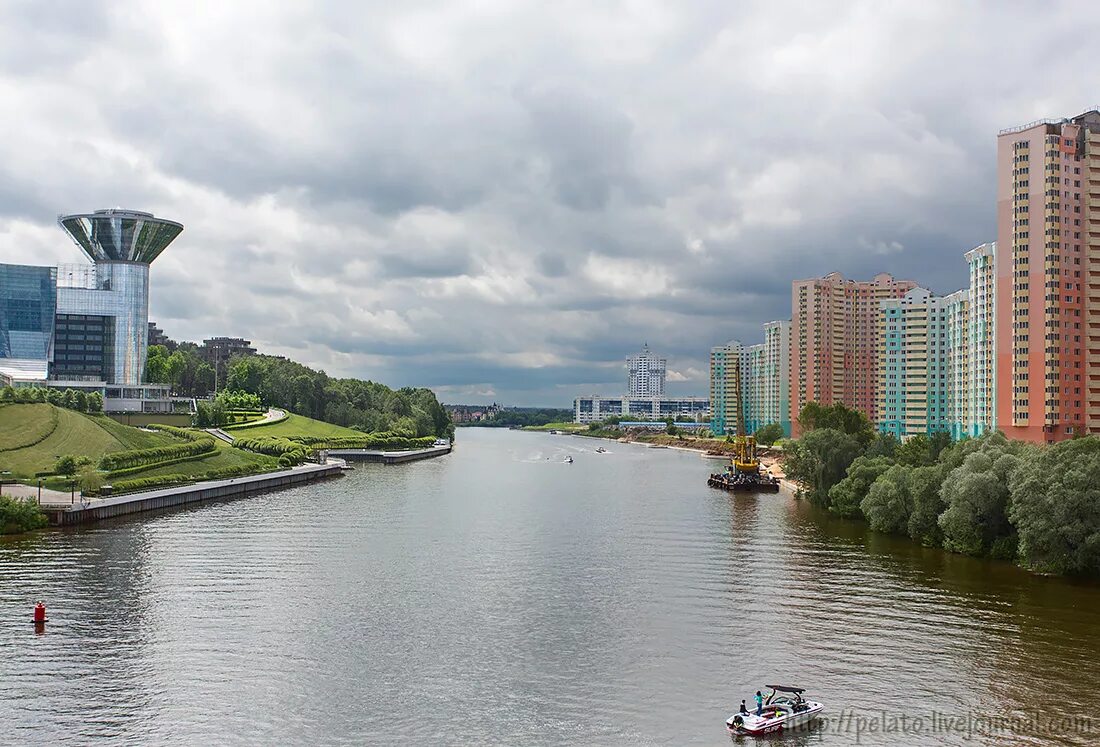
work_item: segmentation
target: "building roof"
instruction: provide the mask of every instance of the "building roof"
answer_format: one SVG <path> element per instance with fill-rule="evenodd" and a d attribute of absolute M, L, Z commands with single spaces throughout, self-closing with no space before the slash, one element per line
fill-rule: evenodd
<path fill-rule="evenodd" d="M 92 213 L 66 215 L 58 217 L 58 223 L 93 262 L 120 261 L 151 263 L 183 231 L 183 224 L 156 217 L 152 214 L 135 210 L 109 209 L 96 211 Z"/>

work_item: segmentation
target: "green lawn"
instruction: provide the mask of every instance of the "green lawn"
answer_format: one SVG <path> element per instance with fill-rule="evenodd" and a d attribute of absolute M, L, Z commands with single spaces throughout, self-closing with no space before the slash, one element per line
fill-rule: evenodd
<path fill-rule="evenodd" d="M 15 477 L 31 478 L 35 473 L 50 470 L 59 456 L 69 454 L 86 457 L 96 460 L 110 452 L 167 445 L 178 443 L 173 437 L 157 433 L 152 433 L 122 425 L 104 416 L 91 416 L 46 404 L 11 404 L 0 408 L 0 429 L 6 430 L 3 423 L 17 423 L 24 439 L 33 433 L 41 433 L 48 429 L 50 420 L 56 416 L 57 424 L 45 439 L 32 446 L 0 452 L 0 470 L 10 470 Z"/>
<path fill-rule="evenodd" d="M 269 436 L 304 436 L 327 437 L 351 437 L 364 436 L 362 432 L 312 419 L 302 416 L 288 413 L 287 418 L 272 424 L 228 431 L 235 437 L 246 438 Z"/>
<path fill-rule="evenodd" d="M 0 407 L 0 451 L 7 451 L 35 444 L 54 431 L 59 422 L 53 407 L 48 404 L 36 404 L 16 405 L 11 404 Z"/>

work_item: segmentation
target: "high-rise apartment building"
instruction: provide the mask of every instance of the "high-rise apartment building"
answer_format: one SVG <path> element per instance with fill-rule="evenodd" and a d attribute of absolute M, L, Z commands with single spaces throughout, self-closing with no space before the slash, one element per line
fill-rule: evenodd
<path fill-rule="evenodd" d="M 946 377 L 946 428 L 953 440 L 980 434 L 970 432 L 972 406 L 971 397 L 974 388 L 970 382 L 976 371 L 972 370 L 969 344 L 971 311 L 969 289 L 962 289 L 943 298 L 944 326 L 946 344 L 943 349 Z"/>
<path fill-rule="evenodd" d="M 712 348 L 710 359 L 710 388 L 711 430 L 715 437 L 737 433 L 738 412 L 743 407 L 742 398 L 742 360 L 745 348 L 739 341 L 733 340 L 724 345 Z"/>
<path fill-rule="evenodd" d="M 959 412 L 957 437 L 968 436 L 973 437 L 997 428 L 996 408 L 996 366 L 994 333 L 996 306 L 995 261 L 996 243 L 985 243 L 965 253 L 969 271 L 969 286 L 967 290 L 965 342 L 965 379 L 966 383 L 965 410 Z"/>
<path fill-rule="evenodd" d="M 627 358 L 628 382 L 628 397 L 636 398 L 664 397 L 666 376 L 667 360 L 651 352 L 648 345 L 644 345 L 640 353 Z"/>
<path fill-rule="evenodd" d="M 789 371 L 790 331 L 791 323 L 787 321 L 773 321 L 763 324 L 765 342 L 743 348 L 741 369 L 742 389 L 742 402 L 745 413 L 747 431 L 751 433 L 766 425 L 778 424 L 783 427 L 785 435 L 790 436 Z"/>
<path fill-rule="evenodd" d="M 948 308 L 952 299 L 935 296 L 925 288 L 914 288 L 899 299 L 887 299 L 880 302 L 878 382 L 879 401 L 877 424 L 881 432 L 892 434 L 902 440 L 918 434 L 930 435 L 938 431 L 948 431 Z"/>
<path fill-rule="evenodd" d="M 878 422 L 879 315 L 881 301 L 901 297 L 917 286 L 913 281 L 895 279 L 891 274 L 881 273 L 869 281 L 849 280 L 834 272 L 820 278 L 797 280 L 792 283 L 792 318 L 790 336 L 790 420 L 795 432 L 800 411 L 809 402 L 830 405 L 838 402 L 865 413 L 872 422 Z"/>
<path fill-rule="evenodd" d="M 1100 433 L 1100 111 L 1093 110 L 1069 119 L 1040 121 L 1001 132 L 998 137 L 996 280 L 996 356 L 997 424 L 1009 437 L 1037 442 L 1055 442 L 1083 432 Z"/>

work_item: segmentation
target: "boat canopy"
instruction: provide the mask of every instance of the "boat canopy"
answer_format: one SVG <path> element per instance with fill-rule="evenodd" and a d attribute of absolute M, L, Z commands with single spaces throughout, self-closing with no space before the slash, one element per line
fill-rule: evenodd
<path fill-rule="evenodd" d="M 766 687 L 774 691 L 792 693 L 800 695 L 805 692 L 805 689 L 788 686 L 774 685 L 766 685 Z"/>

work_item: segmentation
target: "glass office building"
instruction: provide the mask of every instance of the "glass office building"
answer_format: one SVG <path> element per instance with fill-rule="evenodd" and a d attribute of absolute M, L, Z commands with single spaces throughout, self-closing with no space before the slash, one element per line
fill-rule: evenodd
<path fill-rule="evenodd" d="M 149 265 L 184 228 L 179 223 L 156 218 L 152 214 L 127 210 L 103 210 L 92 213 L 63 216 L 57 221 L 93 263 L 55 267 L 0 265 L 0 379 L 19 385 L 38 384 L 103 392 L 107 411 L 171 411 L 172 401 L 165 386 L 142 384 L 148 344 Z"/>
<path fill-rule="evenodd" d="M 52 354 L 57 296 L 56 268 L 2 264 L 0 268 L 0 372 L 19 380 L 42 381 L 46 380 L 48 363 Z"/>
<path fill-rule="evenodd" d="M 184 228 L 180 223 L 157 218 L 153 214 L 130 210 L 113 209 L 59 217 L 58 222 L 94 264 L 93 271 L 63 272 L 59 278 L 58 313 L 74 317 L 97 317 L 111 319 L 104 325 L 104 334 L 109 341 L 103 366 L 106 383 L 134 387 L 142 383 L 148 339 L 149 266 Z M 81 362 L 91 368 L 95 361 L 70 360 L 74 372 Z M 72 350 L 74 354 L 89 351 Z"/>

